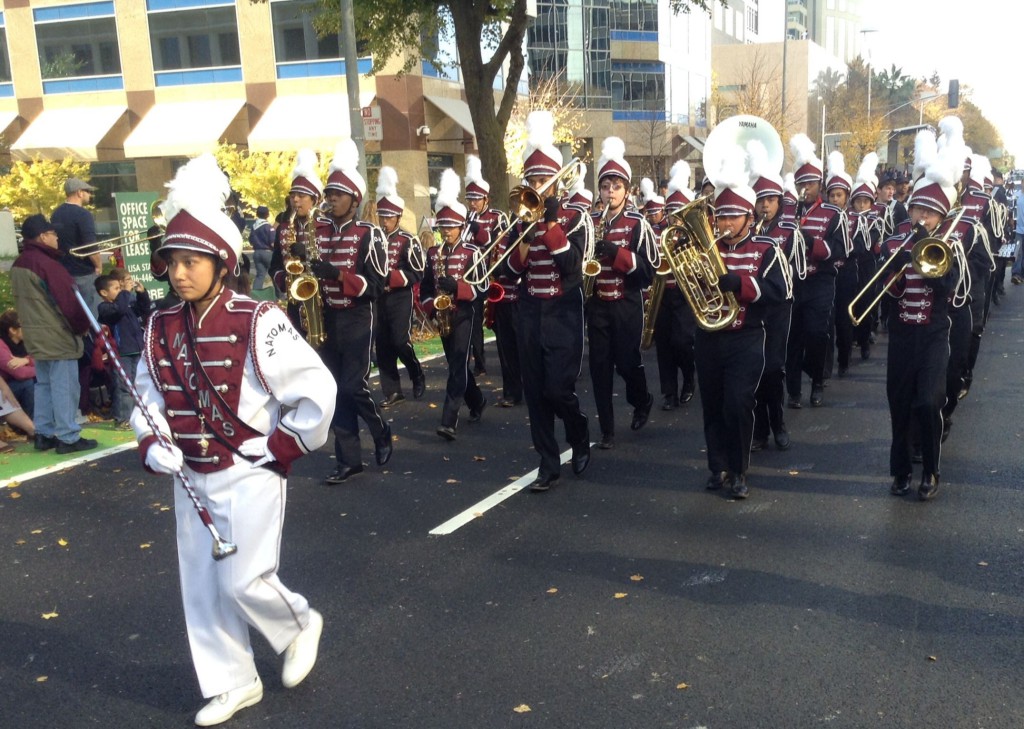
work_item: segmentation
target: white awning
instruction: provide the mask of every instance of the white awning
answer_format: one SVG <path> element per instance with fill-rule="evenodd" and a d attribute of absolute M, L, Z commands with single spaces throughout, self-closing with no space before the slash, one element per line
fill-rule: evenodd
<path fill-rule="evenodd" d="M 690 135 L 683 135 L 683 140 L 689 145 L 699 152 L 703 151 L 704 147 L 704 142 L 697 138 Z"/>
<path fill-rule="evenodd" d="M 94 161 L 98 159 L 97 149 L 102 139 L 126 112 L 126 106 L 103 106 L 93 107 L 80 107 L 44 110 L 11 146 L 11 154 L 14 159 L 29 160 L 37 156 L 47 159 L 58 160 L 71 157 L 84 161 Z"/>
<path fill-rule="evenodd" d="M 441 113 L 447 116 L 465 131 L 475 136 L 475 132 L 469 108 L 467 103 L 459 99 L 429 95 L 425 95 L 425 99 L 438 109 Z"/>
<path fill-rule="evenodd" d="M 150 109 L 124 142 L 124 153 L 127 158 L 175 157 L 187 157 L 214 150 L 227 129 L 244 105 L 245 101 L 237 98 L 187 101 L 170 103 L 159 103 Z"/>
<path fill-rule="evenodd" d="M 254 151 L 293 151 L 306 147 L 319 151 L 332 151 L 341 138 L 350 135 L 349 109 L 347 96 L 339 93 L 325 94 L 278 96 L 273 100 L 248 137 L 249 150 Z M 360 93 L 360 107 L 369 107 L 376 95 L 373 91 Z"/>
<path fill-rule="evenodd" d="M 18 111 L 14 110 L 7 111 L 0 111 L 0 132 L 5 132 L 18 117 Z"/>

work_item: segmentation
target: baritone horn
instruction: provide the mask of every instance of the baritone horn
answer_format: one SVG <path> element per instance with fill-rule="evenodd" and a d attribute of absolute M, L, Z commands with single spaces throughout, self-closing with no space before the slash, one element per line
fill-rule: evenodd
<path fill-rule="evenodd" d="M 910 252 L 911 260 L 910 266 L 923 278 L 940 278 L 948 272 L 953 265 L 954 255 L 948 240 L 965 212 L 965 208 L 961 207 L 942 236 L 927 235 L 916 241 Z M 906 266 L 894 271 L 895 259 L 904 250 L 901 245 L 889 256 L 870 280 L 848 305 L 848 313 L 854 326 L 859 326 L 878 305 L 882 299 L 904 275 Z M 872 290 L 879 280 L 890 273 L 891 278 L 858 316 L 856 309 L 861 300 L 870 295 Z"/>
<path fill-rule="evenodd" d="M 151 204 L 149 212 L 154 224 L 159 227 L 159 232 L 146 236 L 141 235 L 137 231 L 82 245 L 71 248 L 68 252 L 75 257 L 85 258 L 104 253 L 109 253 L 129 245 L 146 242 L 163 236 L 166 229 L 166 220 L 161 208 L 165 199 L 158 199 Z"/>

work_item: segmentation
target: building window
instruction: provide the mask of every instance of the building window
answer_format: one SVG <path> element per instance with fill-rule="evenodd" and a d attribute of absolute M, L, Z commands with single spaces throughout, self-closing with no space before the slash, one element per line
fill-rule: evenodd
<path fill-rule="evenodd" d="M 271 4 L 272 20 L 274 31 L 275 59 L 277 63 L 320 60 L 341 58 L 340 44 L 338 34 L 332 33 L 319 39 L 313 26 L 309 0 L 283 0 Z"/>
<path fill-rule="evenodd" d="M 0 11 L 0 85 L 6 85 L 11 84 L 12 78 L 10 67 L 8 47 L 6 37 L 6 29 L 5 25 L 4 14 Z M 7 95 L 3 93 L 4 89 L 0 86 L 0 96 Z M 10 92 L 13 93 L 13 87 Z"/>
<path fill-rule="evenodd" d="M 90 164 L 89 179 L 91 183 L 98 188 L 93 202 L 96 207 L 103 208 L 113 207 L 113 194 L 120 192 L 138 192 L 138 188 L 135 162 L 130 160 L 114 162 L 95 162 Z"/>
<path fill-rule="evenodd" d="M 747 31 L 756 34 L 759 32 L 759 9 L 756 2 L 752 5 L 748 5 L 746 9 L 746 25 Z"/>
<path fill-rule="evenodd" d="M 610 4 L 611 20 L 611 27 L 615 30 L 623 30 L 656 32 L 658 28 L 658 4 L 656 0 L 611 0 Z"/>
<path fill-rule="evenodd" d="M 79 79 L 91 77 L 121 75 L 121 69 L 113 2 L 102 2 L 76 5 L 39 8 L 34 11 L 35 27 L 41 74 L 43 81 L 59 79 Z M 115 88 L 122 88 L 123 84 L 118 83 Z M 44 91 L 48 90 L 44 82 Z"/>
<path fill-rule="evenodd" d="M 557 76 L 572 88 L 581 104 L 590 109 L 611 109 L 611 59 L 610 10 L 602 0 L 581 0 L 570 5 L 563 0 L 538 0 L 538 17 L 528 31 L 529 67 L 531 77 L 545 79 Z"/>
<path fill-rule="evenodd" d="M 642 63 L 614 62 L 612 68 L 611 77 L 612 105 L 613 111 L 649 111 L 664 112 L 666 108 L 665 97 L 665 74 L 664 63 Z"/>
<path fill-rule="evenodd" d="M 156 72 L 241 66 L 237 25 L 234 6 L 163 10 L 154 10 L 155 3 L 150 0 L 149 24 L 154 66 Z"/>

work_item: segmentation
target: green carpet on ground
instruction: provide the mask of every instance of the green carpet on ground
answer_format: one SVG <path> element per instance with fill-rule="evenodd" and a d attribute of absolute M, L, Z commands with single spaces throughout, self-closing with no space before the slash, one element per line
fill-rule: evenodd
<path fill-rule="evenodd" d="M 34 450 L 34 442 L 13 443 L 16 452 L 0 455 L 0 480 L 4 480 L 60 463 L 107 448 L 135 440 L 133 431 L 114 430 L 113 421 L 103 421 L 95 423 L 87 423 L 83 425 L 82 436 L 98 440 L 98 449 L 59 456 L 54 449 L 43 452 Z"/>

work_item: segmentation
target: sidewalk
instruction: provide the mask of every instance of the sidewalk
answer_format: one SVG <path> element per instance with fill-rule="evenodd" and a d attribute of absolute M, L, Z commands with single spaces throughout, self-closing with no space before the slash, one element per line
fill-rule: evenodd
<path fill-rule="evenodd" d="M 98 447 L 90 451 L 61 455 L 52 449 L 44 452 L 36 451 L 32 441 L 10 443 L 16 448 L 13 453 L 0 455 L 0 488 L 8 488 L 23 480 L 66 468 L 76 464 L 91 461 L 121 450 L 137 447 L 133 431 L 115 431 L 112 420 L 83 424 L 82 436 L 98 440 Z"/>

